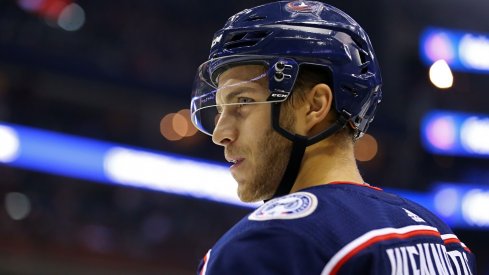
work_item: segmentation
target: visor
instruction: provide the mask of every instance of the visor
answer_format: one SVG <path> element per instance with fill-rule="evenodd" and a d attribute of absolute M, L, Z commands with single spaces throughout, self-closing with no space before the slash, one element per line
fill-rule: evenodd
<path fill-rule="evenodd" d="M 285 101 L 288 97 L 295 81 L 297 69 L 297 64 L 294 60 L 275 57 L 253 56 L 230 56 L 220 58 L 212 59 L 199 66 L 192 90 L 191 107 L 191 119 L 194 125 L 205 134 L 212 135 L 219 118 L 221 112 L 226 109 L 232 110 L 244 105 L 271 103 Z M 237 68 L 245 65 L 253 65 L 247 67 Z M 231 69 L 235 71 L 229 71 L 229 76 L 226 72 Z"/>

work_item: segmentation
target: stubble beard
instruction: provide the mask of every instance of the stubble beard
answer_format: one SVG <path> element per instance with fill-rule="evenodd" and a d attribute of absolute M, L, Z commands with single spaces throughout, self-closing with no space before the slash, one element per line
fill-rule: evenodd
<path fill-rule="evenodd" d="M 238 195 L 241 201 L 246 202 L 253 202 L 270 199 L 275 193 L 282 179 L 289 161 L 292 148 L 292 142 L 281 135 L 270 127 L 268 130 L 257 143 L 255 156 L 256 162 L 256 166 L 254 167 L 253 174 L 248 176 L 248 182 L 241 183 L 238 187 Z M 287 114 L 282 113 L 282 127 L 287 130 L 291 131 L 295 122 L 293 117 Z"/>

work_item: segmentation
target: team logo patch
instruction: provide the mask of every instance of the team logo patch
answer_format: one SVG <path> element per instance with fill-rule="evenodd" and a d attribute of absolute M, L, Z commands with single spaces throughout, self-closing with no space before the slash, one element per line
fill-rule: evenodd
<path fill-rule="evenodd" d="M 307 13 L 315 13 L 321 6 L 320 4 L 312 2 L 306 1 L 292 1 L 294 2 L 290 2 L 286 5 L 286 9 L 290 12 Z"/>
<path fill-rule="evenodd" d="M 250 220 L 261 221 L 279 219 L 296 219 L 308 216 L 316 210 L 318 202 L 317 198 L 314 194 L 306 192 L 297 192 L 269 201 L 254 211 L 248 218 Z"/>

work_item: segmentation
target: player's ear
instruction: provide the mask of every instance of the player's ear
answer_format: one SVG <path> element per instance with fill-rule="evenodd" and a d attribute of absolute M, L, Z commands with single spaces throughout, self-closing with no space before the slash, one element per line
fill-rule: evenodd
<path fill-rule="evenodd" d="M 333 94 L 331 88 L 327 84 L 321 83 L 312 87 L 307 94 L 306 98 L 308 109 L 306 116 L 306 127 L 308 134 L 312 130 L 318 127 L 323 122 L 330 112 L 333 102 Z"/>

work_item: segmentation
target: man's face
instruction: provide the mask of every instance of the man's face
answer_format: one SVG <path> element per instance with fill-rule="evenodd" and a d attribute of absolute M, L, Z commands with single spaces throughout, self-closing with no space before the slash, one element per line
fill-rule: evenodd
<path fill-rule="evenodd" d="M 225 148 L 225 156 L 227 160 L 234 163 L 230 169 L 232 175 L 238 183 L 238 195 L 242 201 L 248 202 L 269 199 L 274 193 L 283 175 L 289 159 L 292 145 L 290 141 L 286 139 L 273 130 L 271 124 L 271 104 L 242 104 L 244 103 L 265 102 L 269 95 L 267 78 L 264 77 L 254 81 L 248 81 L 266 72 L 265 67 L 258 65 L 241 65 L 243 66 L 232 67 L 220 75 L 218 83 L 219 89 L 216 98 L 220 115 L 216 118 L 217 122 L 213 135 L 213 142 Z M 281 123 L 283 128 L 292 129 L 294 124 L 294 117 L 291 113 L 283 115 Z M 238 103 L 233 105 L 225 105 L 223 104 Z"/>

